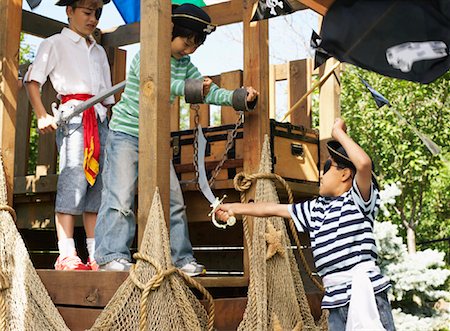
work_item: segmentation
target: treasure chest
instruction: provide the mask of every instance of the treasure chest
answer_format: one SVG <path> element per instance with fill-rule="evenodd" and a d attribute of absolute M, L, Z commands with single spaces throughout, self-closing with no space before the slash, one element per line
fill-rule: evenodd
<path fill-rule="evenodd" d="M 282 123 L 270 120 L 270 137 L 273 172 L 282 176 L 287 180 L 295 182 L 318 184 L 319 180 L 319 138 L 317 130 L 308 129 L 301 126 L 296 126 L 289 123 Z M 209 178 L 216 173 L 215 181 L 231 179 L 243 169 L 243 127 L 232 124 L 213 127 L 203 128 L 203 132 L 207 142 L 205 156 L 205 167 Z M 171 140 L 173 163 L 180 180 L 185 182 L 196 182 L 196 167 L 194 162 L 196 153 L 195 130 L 190 130 L 171 132 Z"/>

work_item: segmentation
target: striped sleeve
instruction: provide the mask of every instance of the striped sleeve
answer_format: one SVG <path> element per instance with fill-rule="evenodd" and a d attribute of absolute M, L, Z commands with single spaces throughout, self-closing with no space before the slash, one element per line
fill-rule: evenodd
<path fill-rule="evenodd" d="M 364 215 L 375 214 L 378 208 L 379 204 L 379 194 L 373 182 L 371 184 L 370 195 L 369 200 L 365 201 L 360 192 L 357 184 L 354 178 L 351 191 L 353 200 L 360 210 Z"/>
<path fill-rule="evenodd" d="M 288 210 L 295 224 L 298 231 L 301 232 L 311 232 L 311 225 L 310 227 L 311 220 L 311 212 L 316 200 L 311 200 L 300 203 L 288 205 Z"/>

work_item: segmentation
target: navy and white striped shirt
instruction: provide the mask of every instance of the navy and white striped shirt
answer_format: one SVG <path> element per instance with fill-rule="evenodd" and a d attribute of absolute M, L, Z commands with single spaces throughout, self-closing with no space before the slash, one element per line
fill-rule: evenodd
<path fill-rule="evenodd" d="M 309 232 L 317 272 L 322 277 L 337 272 L 349 270 L 360 262 L 369 261 L 376 261 L 378 256 L 373 231 L 374 220 L 379 208 L 379 193 L 372 182 L 370 198 L 367 202 L 363 199 L 354 179 L 352 189 L 337 197 L 322 197 L 297 204 L 289 205 L 288 209 L 299 232 Z M 333 308 L 343 306 L 349 302 L 351 294 L 351 283 L 334 286 L 326 289 L 322 302 L 322 308 Z M 377 272 L 369 272 L 369 276 L 376 294 L 390 287 L 389 279 Z"/>

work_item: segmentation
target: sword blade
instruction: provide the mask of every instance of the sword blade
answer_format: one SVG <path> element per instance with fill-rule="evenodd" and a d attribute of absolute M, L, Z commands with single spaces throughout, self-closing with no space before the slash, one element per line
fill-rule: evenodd
<path fill-rule="evenodd" d="M 207 141 L 203 134 L 201 125 L 199 124 L 197 128 L 198 150 L 197 156 L 198 172 L 198 184 L 201 191 L 208 201 L 212 204 L 216 199 L 209 185 L 206 174 L 205 165 L 205 160 L 204 162 L 206 146 Z"/>
<path fill-rule="evenodd" d="M 124 88 L 126 84 L 126 81 L 123 81 L 103 91 L 97 95 L 81 103 L 74 107 L 73 111 L 67 116 L 62 118 L 58 121 L 58 125 L 63 122 L 67 122 L 75 116 L 79 115 L 81 113 L 85 110 L 104 100 L 108 97 L 116 93 Z"/>

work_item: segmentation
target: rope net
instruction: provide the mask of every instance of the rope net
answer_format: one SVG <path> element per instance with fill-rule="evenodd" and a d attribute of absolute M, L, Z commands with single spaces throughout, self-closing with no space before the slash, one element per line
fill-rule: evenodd
<path fill-rule="evenodd" d="M 0 161 L 0 217 L 1 221 L 0 234 L 0 330 L 34 330 L 38 331 L 47 330 L 69 330 L 47 292 L 33 265 L 21 236 L 17 229 L 14 221 L 15 213 L 7 204 L 7 190 L 2 159 Z"/>
<path fill-rule="evenodd" d="M 269 330 L 327 330 L 326 314 L 322 314 L 321 321 L 316 325 L 309 306 L 296 260 L 291 246 L 284 219 L 279 217 L 258 218 L 254 217 L 252 236 L 250 236 L 249 225 L 246 218 L 244 218 L 244 234 L 249 248 L 250 262 L 250 280 L 248 292 L 248 301 L 243 320 L 240 324 L 238 329 L 243 331 L 258 330 L 264 331 Z M 279 203 L 275 185 L 271 179 L 261 178 L 257 180 L 255 202 L 272 202 Z M 262 152 L 259 173 L 271 174 L 272 168 L 269 139 L 266 134 Z M 241 200 L 245 202 L 245 197 L 241 195 Z"/>
<path fill-rule="evenodd" d="M 214 322 L 214 306 L 211 295 L 192 278 L 175 268 L 172 264 L 170 252 L 169 239 L 158 189 L 156 190 L 142 241 L 140 252 L 133 255 L 137 262 L 130 271 L 130 275 L 119 288 L 108 304 L 96 320 L 91 330 L 159 330 L 163 331 L 170 330 L 212 330 Z M 186 283 L 196 288 L 208 299 L 209 305 L 208 312 L 192 292 Z"/>

